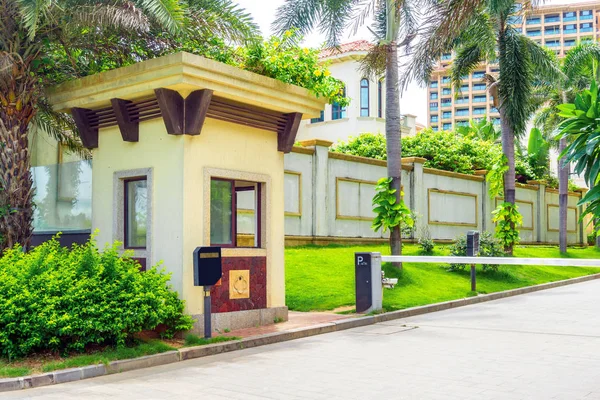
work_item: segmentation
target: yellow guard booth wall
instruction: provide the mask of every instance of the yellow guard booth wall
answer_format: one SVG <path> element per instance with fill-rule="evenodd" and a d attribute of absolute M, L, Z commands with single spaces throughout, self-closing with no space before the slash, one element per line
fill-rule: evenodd
<path fill-rule="evenodd" d="M 171 284 L 186 303 L 186 312 L 197 317 L 203 313 L 203 290 L 193 284 L 193 251 L 197 246 L 211 246 L 210 217 L 211 177 L 246 182 L 257 182 L 260 186 L 260 210 L 257 225 L 261 238 L 260 248 L 222 248 L 224 266 L 223 283 L 213 292 L 213 327 L 234 329 L 273 322 L 276 317 L 286 319 L 284 267 L 284 153 L 291 150 L 300 119 L 318 116 L 325 103 L 305 90 L 187 53 L 179 53 L 59 85 L 48 94 L 55 109 L 73 113 L 84 142 L 93 154 L 92 226 L 100 246 L 124 239 L 124 181 L 141 177 L 147 180 L 147 227 L 145 248 L 129 250 L 148 267 L 160 263 L 171 275 Z M 195 91 L 210 91 L 210 95 L 198 97 L 206 107 L 193 105 L 194 112 L 205 113 L 198 131 L 173 133 L 178 127 L 169 126 L 169 111 L 177 113 L 189 100 L 173 105 L 159 99 L 160 89 L 185 99 Z M 249 299 L 239 299 L 229 294 L 228 274 L 230 270 L 244 270 L 240 277 L 249 276 Z M 202 329 L 202 318 L 198 318 L 196 329 Z M 234 110 L 231 116 L 218 107 Z M 185 120 L 185 132 L 190 124 Z"/>

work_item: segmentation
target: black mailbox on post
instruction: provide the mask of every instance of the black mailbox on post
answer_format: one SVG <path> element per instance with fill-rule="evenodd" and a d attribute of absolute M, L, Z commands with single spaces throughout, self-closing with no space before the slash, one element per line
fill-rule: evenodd
<path fill-rule="evenodd" d="M 221 279 L 222 275 L 221 247 L 199 247 L 195 249 L 193 254 L 194 258 L 194 286 L 213 286 Z"/>
<path fill-rule="evenodd" d="M 193 255 L 194 265 L 194 286 L 204 286 L 204 324 L 205 338 L 211 338 L 212 331 L 211 324 L 211 300 L 210 293 L 211 287 L 217 283 L 222 278 L 222 270 L 221 247 L 197 247 L 194 251 Z"/>
<path fill-rule="evenodd" d="M 470 257 L 474 257 L 478 256 L 479 252 L 479 232 L 477 231 L 468 231 L 467 234 L 467 242 L 466 255 Z"/>

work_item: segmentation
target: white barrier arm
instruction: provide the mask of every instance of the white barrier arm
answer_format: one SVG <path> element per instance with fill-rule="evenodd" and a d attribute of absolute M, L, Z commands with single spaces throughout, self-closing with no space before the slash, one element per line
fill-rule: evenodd
<path fill-rule="evenodd" d="M 502 257 L 492 257 L 440 256 L 382 256 L 382 262 L 389 262 L 424 263 L 459 264 L 488 264 L 511 265 L 557 266 L 564 267 L 600 267 L 600 259 L 585 259 L 563 258 L 524 258 Z"/>

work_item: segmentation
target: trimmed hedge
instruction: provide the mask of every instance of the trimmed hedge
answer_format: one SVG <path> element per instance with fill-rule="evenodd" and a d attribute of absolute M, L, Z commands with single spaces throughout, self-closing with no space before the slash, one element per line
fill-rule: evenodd
<path fill-rule="evenodd" d="M 402 137 L 402 157 L 421 157 L 426 159 L 424 166 L 443 170 L 469 174 L 473 174 L 475 170 L 485 169 L 489 170 L 502 150 L 500 145 L 474 138 L 461 136 L 452 132 L 439 131 L 435 132 L 430 129 L 426 129 L 413 136 Z M 331 151 L 348 154 L 384 160 L 387 158 L 386 151 L 386 140 L 384 135 L 380 134 L 365 133 L 334 146 Z"/>
<path fill-rule="evenodd" d="M 69 249 L 59 245 L 58 241 L 53 239 L 25 253 L 21 248 L 8 249 L 0 259 L 0 357 L 11 359 L 42 351 L 81 352 L 91 345 L 125 345 L 133 339 L 133 335 L 144 330 L 151 330 L 160 325 L 166 326 L 166 335 L 171 336 L 178 331 L 191 329 L 194 320 L 183 314 L 184 304 L 170 288 L 168 275 L 154 267 L 142 274 L 139 270 L 139 265 L 127 256 L 120 256 L 115 244 L 99 252 L 93 238 L 87 244 Z"/>

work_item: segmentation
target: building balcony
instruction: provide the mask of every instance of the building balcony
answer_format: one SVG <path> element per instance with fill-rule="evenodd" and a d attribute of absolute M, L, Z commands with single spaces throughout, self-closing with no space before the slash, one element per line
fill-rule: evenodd
<path fill-rule="evenodd" d="M 577 17 L 575 16 L 571 17 L 563 17 L 563 22 L 577 21 Z"/>
<path fill-rule="evenodd" d="M 580 15 L 579 18 L 580 21 L 585 20 L 593 20 L 593 15 Z"/>
<path fill-rule="evenodd" d="M 577 29 L 564 29 L 563 32 L 565 35 L 576 34 L 577 34 Z"/>
<path fill-rule="evenodd" d="M 537 18 L 539 19 L 529 19 L 526 21 L 526 25 L 537 25 L 541 24 L 541 19 Z"/>
<path fill-rule="evenodd" d="M 593 32 L 593 27 L 586 27 L 584 28 L 580 28 L 580 33 Z"/>
<path fill-rule="evenodd" d="M 549 17 L 544 19 L 544 23 L 555 23 L 560 22 L 560 16 L 556 16 L 558 17 Z"/>

